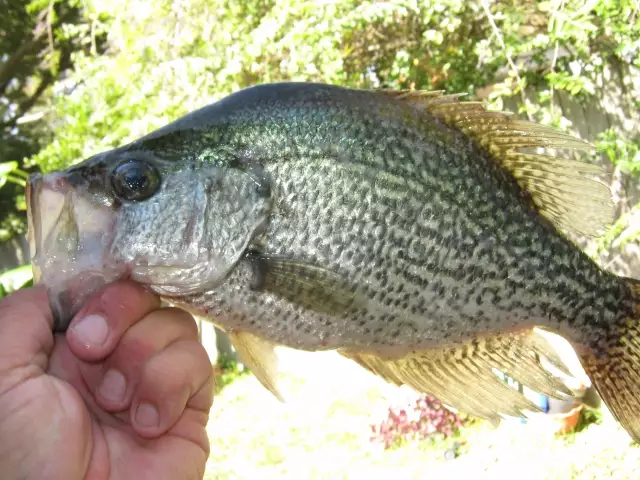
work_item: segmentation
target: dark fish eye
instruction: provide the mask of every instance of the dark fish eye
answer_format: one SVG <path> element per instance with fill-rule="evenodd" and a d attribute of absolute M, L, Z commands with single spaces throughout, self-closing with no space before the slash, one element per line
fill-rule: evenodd
<path fill-rule="evenodd" d="M 138 160 L 129 160 L 115 168 L 111 176 L 111 182 L 114 192 L 120 199 L 128 201 L 141 201 L 151 197 L 158 190 L 160 183 L 160 175 L 157 169 L 152 165 L 146 162 Z"/>

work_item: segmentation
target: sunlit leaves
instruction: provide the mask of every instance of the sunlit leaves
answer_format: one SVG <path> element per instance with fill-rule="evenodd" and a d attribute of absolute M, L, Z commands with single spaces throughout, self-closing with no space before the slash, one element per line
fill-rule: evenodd
<path fill-rule="evenodd" d="M 28 175 L 19 168 L 19 163 L 15 161 L 6 162 L 0 163 L 0 189 L 9 182 L 19 185 L 24 187 Z"/>
<path fill-rule="evenodd" d="M 26 265 L 1 273 L 0 274 L 0 299 L 12 292 L 32 285 L 33 281 L 33 277 L 31 265 Z"/>

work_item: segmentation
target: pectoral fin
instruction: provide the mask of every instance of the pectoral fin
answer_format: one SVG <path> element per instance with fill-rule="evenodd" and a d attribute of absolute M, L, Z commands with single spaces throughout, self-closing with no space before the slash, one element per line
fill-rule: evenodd
<path fill-rule="evenodd" d="M 281 402 L 285 401 L 283 396 L 278 386 L 278 360 L 277 355 L 274 350 L 275 345 L 268 341 L 246 332 L 235 331 L 228 334 L 230 341 L 240 357 L 242 361 L 252 372 L 262 385 L 272 393 Z"/>
<path fill-rule="evenodd" d="M 295 304 L 302 305 L 307 309 L 326 314 L 335 314 L 343 312 L 353 306 L 356 301 L 356 294 L 354 290 L 342 276 L 332 270 L 307 262 L 280 256 L 275 256 L 257 253 L 250 253 L 247 258 L 251 261 L 254 269 L 254 281 L 252 289 L 270 292 Z"/>
<path fill-rule="evenodd" d="M 496 422 L 503 415 L 518 417 L 525 416 L 526 411 L 537 412 L 540 408 L 520 392 L 510 387 L 496 375 L 496 371 L 501 372 L 534 391 L 556 398 L 574 395 L 565 385 L 543 368 L 538 359 L 539 355 L 558 368 L 564 370 L 550 345 L 532 330 L 520 333 L 493 336 L 475 340 L 464 344 L 412 353 L 401 358 L 389 360 L 371 354 L 352 351 L 340 351 L 342 355 L 355 361 L 375 374 L 396 385 L 407 385 L 422 393 L 428 393 L 440 399 L 443 403 L 475 416 Z"/>

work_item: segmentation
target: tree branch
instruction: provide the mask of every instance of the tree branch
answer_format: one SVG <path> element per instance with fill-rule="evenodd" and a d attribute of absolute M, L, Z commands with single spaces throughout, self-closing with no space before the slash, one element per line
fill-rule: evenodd
<path fill-rule="evenodd" d="M 78 14 L 78 9 L 72 8 L 59 17 L 58 21 L 54 24 L 50 24 L 51 14 L 51 7 L 40 12 L 37 19 L 32 38 L 22 44 L 5 63 L 0 64 L 0 96 L 4 95 L 9 84 L 14 75 L 15 70 L 22 60 L 36 48 L 41 46 L 41 43 L 53 34 L 53 30 L 66 22 L 74 16 Z"/>
<path fill-rule="evenodd" d="M 21 45 L 6 62 L 0 65 L 0 95 L 4 95 L 10 82 L 13 77 L 13 73 L 15 69 L 20 63 L 24 57 L 33 51 L 42 41 L 45 37 L 47 30 L 46 26 L 43 22 L 43 15 L 42 12 L 39 16 L 37 25 L 34 31 L 33 37 L 29 40 L 21 44 Z"/>
<path fill-rule="evenodd" d="M 502 49 L 508 63 L 518 83 L 521 99 L 525 107 L 530 106 L 524 90 L 524 84 L 519 74 L 518 68 L 513 61 L 508 51 L 501 32 L 498 27 L 490 10 L 489 0 L 481 0 L 481 5 L 487 17 L 489 23 Z M 533 120 L 529 108 L 527 108 L 526 113 L 529 120 Z"/>
<path fill-rule="evenodd" d="M 20 118 L 24 116 L 35 104 L 49 86 L 53 83 L 54 79 L 53 75 L 48 70 L 44 72 L 43 77 L 34 93 L 32 95 L 19 105 L 15 115 L 7 121 L 1 124 L 3 129 L 12 128 L 16 125 Z"/>
<path fill-rule="evenodd" d="M 13 128 L 24 115 L 31 109 L 46 90 L 56 79 L 52 73 L 52 69 L 48 69 L 43 72 L 42 77 L 38 86 L 32 95 L 21 103 L 20 103 L 14 116 L 7 121 L 0 124 L 0 128 L 5 129 Z M 56 71 L 63 72 L 71 67 L 71 55 L 74 47 L 70 44 L 64 44 L 61 49 L 58 65 Z"/>

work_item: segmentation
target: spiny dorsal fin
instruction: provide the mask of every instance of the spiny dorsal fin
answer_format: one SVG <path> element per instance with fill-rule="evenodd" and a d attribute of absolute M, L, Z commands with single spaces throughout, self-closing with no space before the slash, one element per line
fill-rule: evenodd
<path fill-rule="evenodd" d="M 411 90 L 399 90 L 383 89 L 378 91 L 383 93 L 388 96 L 398 99 L 406 100 L 420 105 L 424 107 L 433 106 L 439 104 L 446 103 L 459 100 L 459 98 L 468 95 L 465 93 L 447 94 L 442 90 L 435 91 Z M 468 102 L 464 105 L 469 105 L 473 102 Z"/>
<path fill-rule="evenodd" d="M 399 100 L 405 100 L 427 111 L 447 125 L 458 129 L 472 138 L 512 173 L 522 188 L 529 192 L 540 212 L 558 228 L 578 235 L 593 236 L 603 232 L 614 220 L 614 207 L 610 189 L 599 181 L 584 175 L 595 176 L 604 174 L 604 170 L 597 166 L 561 157 L 532 152 L 537 149 L 554 149 L 586 151 L 594 150 L 593 146 L 575 137 L 536 123 L 518 119 L 508 113 L 487 111 L 481 102 L 461 102 L 459 98 L 465 94 L 444 95 L 442 91 L 401 91 L 380 90 L 386 95 Z"/>
<path fill-rule="evenodd" d="M 285 401 L 283 396 L 278 386 L 278 359 L 274 349 L 274 345 L 266 340 L 260 338 L 247 332 L 239 331 L 232 331 L 228 333 L 230 341 L 238 353 L 242 361 L 252 372 L 262 385 L 272 393 L 281 402 Z"/>
<path fill-rule="evenodd" d="M 448 405 L 478 417 L 494 421 L 505 415 L 520 417 L 527 411 L 536 412 L 540 409 L 521 393 L 505 384 L 494 372 L 499 371 L 535 391 L 556 398 L 574 395 L 563 383 L 542 367 L 538 357 L 542 357 L 550 364 L 562 371 L 566 371 L 553 348 L 545 339 L 533 330 L 518 333 L 492 336 L 462 344 L 412 353 L 397 359 L 385 359 L 372 354 L 346 350 L 339 352 L 344 356 L 355 361 L 375 374 L 396 385 L 406 384 L 421 393 L 427 393 L 435 396 Z"/>

